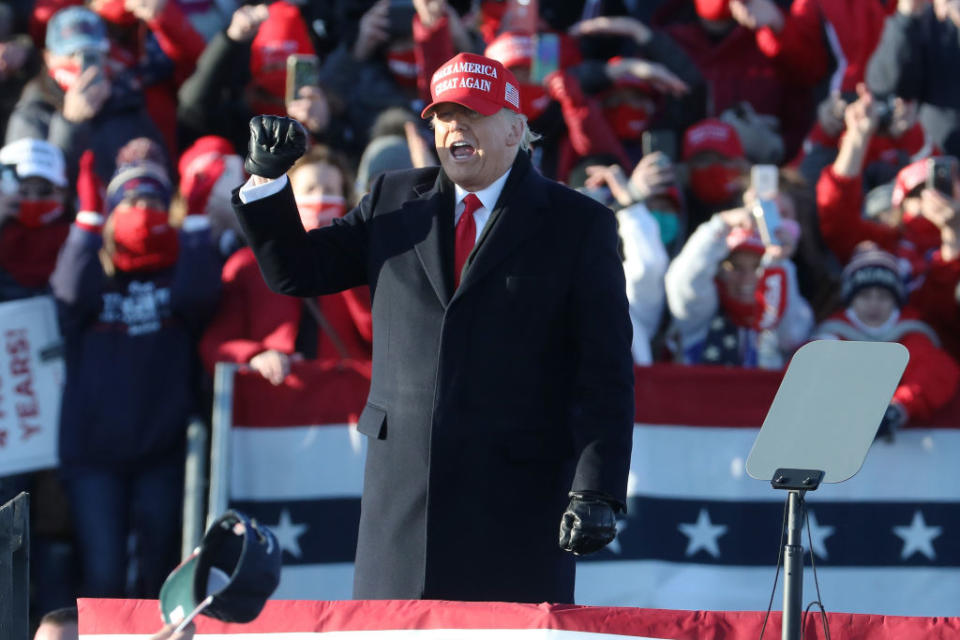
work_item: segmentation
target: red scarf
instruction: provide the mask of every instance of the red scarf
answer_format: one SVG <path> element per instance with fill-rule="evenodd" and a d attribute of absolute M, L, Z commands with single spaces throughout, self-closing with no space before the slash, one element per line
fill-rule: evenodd
<path fill-rule="evenodd" d="M 0 232 L 0 267 L 8 273 L 21 286 L 32 288 L 40 288 L 46 284 L 54 268 L 59 250 L 66 238 L 70 227 L 66 222 L 51 224 L 36 228 L 27 227 L 17 218 L 5 224 Z"/>
<path fill-rule="evenodd" d="M 752 302 L 744 302 L 729 293 L 723 280 L 719 276 L 715 279 L 721 307 L 728 318 L 737 326 L 757 330 L 771 329 L 777 326 L 785 313 L 787 301 L 787 280 L 786 271 L 781 267 L 768 267 L 763 269 L 757 284 Z"/>

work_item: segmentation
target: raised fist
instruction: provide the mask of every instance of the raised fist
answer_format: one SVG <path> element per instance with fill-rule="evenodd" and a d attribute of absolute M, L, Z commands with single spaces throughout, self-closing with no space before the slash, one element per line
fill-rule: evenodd
<path fill-rule="evenodd" d="M 284 174 L 306 150 L 307 134 L 303 126 L 296 120 L 284 116 L 263 115 L 253 117 L 250 122 L 250 137 L 244 167 L 249 174 L 273 179 Z"/>

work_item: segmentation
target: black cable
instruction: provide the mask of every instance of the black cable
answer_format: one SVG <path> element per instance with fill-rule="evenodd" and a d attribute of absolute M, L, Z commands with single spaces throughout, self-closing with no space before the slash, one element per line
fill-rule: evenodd
<path fill-rule="evenodd" d="M 789 498 L 789 494 L 786 502 L 785 500 L 783 514 L 776 569 L 774 581 L 768 605 L 761 629 L 760 633 L 759 640 L 763 640 L 763 637 L 769 616 L 771 612 L 783 556 L 783 544 L 787 520 Z"/>
<path fill-rule="evenodd" d="M 825 607 L 822 602 L 815 561 L 815 554 L 813 548 L 811 528 L 809 524 L 809 513 L 804 508 L 804 516 L 808 537 L 811 558 L 811 562 L 815 585 L 817 595 L 817 599 L 809 603 L 805 609 L 802 621 L 802 628 L 805 634 L 807 615 L 813 605 L 817 605 L 820 611 L 821 621 L 824 631 L 825 640 L 830 640 L 829 624 L 827 619 Z M 803 503 L 801 494 L 801 504 Z"/>

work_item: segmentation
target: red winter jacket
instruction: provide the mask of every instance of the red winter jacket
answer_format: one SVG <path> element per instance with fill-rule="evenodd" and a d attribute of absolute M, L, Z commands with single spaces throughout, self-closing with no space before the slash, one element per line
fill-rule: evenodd
<path fill-rule="evenodd" d="M 933 329 L 920 319 L 920 314 L 915 310 L 906 308 L 901 311 L 900 319 L 882 336 L 865 333 L 854 324 L 845 312 L 840 312 L 832 316 L 819 326 L 815 337 L 828 337 L 851 340 L 898 342 L 908 349 L 910 358 L 900 382 L 893 395 L 893 400 L 899 403 L 908 411 L 911 425 L 930 419 L 935 411 L 947 404 L 953 398 L 960 380 L 960 367 L 939 345 L 939 341 Z"/>
<path fill-rule="evenodd" d="M 783 29 L 778 35 L 768 28 L 759 29 L 755 35 L 759 48 L 799 84 L 812 86 L 820 82 L 829 72 L 832 57 L 836 67 L 829 88 L 855 92 L 857 84 L 863 82 L 867 64 L 880 39 L 886 17 L 896 8 L 896 2 L 887 2 L 888 7 L 880 0 L 794 0 L 786 17 Z"/>
<path fill-rule="evenodd" d="M 864 218 L 861 213 L 862 197 L 862 177 L 845 177 L 836 175 L 831 165 L 822 171 L 816 186 L 816 193 L 820 231 L 826 245 L 842 263 L 848 262 L 857 244 L 864 241 L 871 241 L 877 244 L 884 250 L 907 260 L 912 266 L 913 276 L 918 276 L 928 270 L 931 253 L 940 246 L 939 231 L 925 219 L 918 216 L 904 221 L 904 225 L 896 228 Z"/>
<path fill-rule="evenodd" d="M 926 322 L 933 326 L 944 343 L 944 348 L 955 358 L 960 360 L 960 303 L 957 298 L 960 285 L 960 258 L 944 262 L 938 250 L 934 255 L 921 286 L 911 294 L 911 305 L 917 308 Z"/>
<path fill-rule="evenodd" d="M 719 42 L 715 42 L 697 21 L 668 25 L 665 30 L 690 57 L 704 76 L 709 92 L 707 111 L 708 117 L 716 116 L 728 108 L 742 101 L 749 102 L 757 113 L 778 116 L 781 130 L 788 158 L 793 156 L 808 131 L 812 106 L 809 89 L 791 75 L 786 73 L 759 49 L 754 31 L 738 26 Z"/>
<path fill-rule="evenodd" d="M 206 46 L 203 38 L 192 26 L 184 13 L 175 2 L 166 2 L 164 8 L 156 18 L 146 23 L 156 38 L 161 48 L 174 64 L 174 74 L 173 79 L 144 87 L 144 92 L 147 111 L 161 133 L 171 156 L 177 152 L 177 89 L 193 72 L 197 60 Z"/>
<path fill-rule="evenodd" d="M 413 21 L 413 33 L 415 57 L 418 68 L 418 92 L 426 105 L 431 102 L 430 83 L 434 72 L 445 62 L 455 55 L 454 47 L 449 29 L 449 22 L 446 15 L 429 27 L 425 27 L 417 14 Z"/>
<path fill-rule="evenodd" d="M 252 250 L 247 246 L 230 257 L 224 266 L 222 274 L 223 287 L 219 306 L 200 343 L 200 353 L 205 366 L 211 373 L 217 361 L 246 363 L 257 354 L 270 349 L 289 354 L 294 353 L 299 326 L 302 302 L 300 298 L 281 295 L 271 292 L 263 279 Z M 372 326 L 369 298 L 366 288 L 356 288 L 336 294 L 316 298 L 317 306 L 332 327 L 350 359 L 365 363 L 368 376 L 371 358 Z M 342 360 L 341 354 L 336 344 L 327 333 L 319 328 L 317 360 Z"/>

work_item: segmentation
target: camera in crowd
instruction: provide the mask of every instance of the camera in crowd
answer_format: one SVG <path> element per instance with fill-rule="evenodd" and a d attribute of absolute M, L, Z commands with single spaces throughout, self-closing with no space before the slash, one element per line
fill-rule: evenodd
<path fill-rule="evenodd" d="M 878 97 L 873 103 L 874 113 L 876 117 L 878 133 L 888 133 L 893 122 L 895 110 L 895 104 L 896 96 L 892 94 L 882 98 Z"/>

